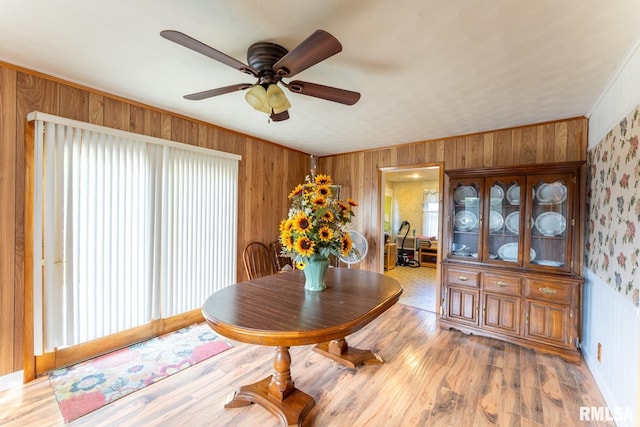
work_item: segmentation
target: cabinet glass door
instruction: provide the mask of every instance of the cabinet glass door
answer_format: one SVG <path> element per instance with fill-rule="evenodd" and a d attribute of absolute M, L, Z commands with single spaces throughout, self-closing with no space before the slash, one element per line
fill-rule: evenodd
<path fill-rule="evenodd" d="M 451 180 L 452 222 L 452 240 L 450 249 L 450 256 L 464 259 L 478 261 L 481 257 L 481 234 L 479 230 L 481 229 L 481 222 L 483 187 L 484 179 L 477 180 Z"/>
<path fill-rule="evenodd" d="M 506 263 L 522 265 L 523 228 L 525 211 L 523 207 L 531 200 L 523 200 L 525 193 L 525 179 L 521 175 L 508 177 L 487 178 L 485 190 L 486 197 L 485 210 L 486 233 L 484 257 L 484 261 L 490 263 Z"/>
<path fill-rule="evenodd" d="M 528 187 L 535 194 L 531 207 L 531 215 L 532 223 L 527 234 L 531 256 L 525 262 L 529 267 L 546 270 L 563 270 L 568 271 L 570 267 L 570 242 L 569 238 L 573 223 L 571 204 L 569 202 L 572 196 L 571 192 L 573 188 L 573 175 L 555 175 L 551 176 L 530 176 Z"/>

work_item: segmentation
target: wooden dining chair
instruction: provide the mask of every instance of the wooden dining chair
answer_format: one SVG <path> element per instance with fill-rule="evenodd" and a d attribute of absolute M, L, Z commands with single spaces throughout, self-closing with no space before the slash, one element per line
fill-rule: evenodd
<path fill-rule="evenodd" d="M 243 259 L 245 270 L 249 280 L 273 274 L 277 272 L 270 249 L 264 244 L 260 242 L 250 242 L 243 251 Z"/>
<path fill-rule="evenodd" d="M 276 240 L 270 243 L 270 250 L 274 261 L 274 265 L 277 272 L 289 267 L 286 267 L 285 266 L 293 267 L 293 263 L 291 258 L 281 255 L 281 250 L 282 246 L 279 240 Z"/>

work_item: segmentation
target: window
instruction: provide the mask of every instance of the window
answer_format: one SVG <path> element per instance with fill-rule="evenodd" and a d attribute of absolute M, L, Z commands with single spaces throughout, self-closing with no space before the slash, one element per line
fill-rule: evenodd
<path fill-rule="evenodd" d="M 438 239 L 438 224 L 439 202 L 439 194 L 437 190 L 433 189 L 425 189 L 423 193 L 423 235 L 428 237 Z"/>
<path fill-rule="evenodd" d="M 34 259 L 43 258 L 43 268 L 34 267 L 35 354 L 88 341 L 201 307 L 207 296 L 219 289 L 235 282 L 236 262 L 237 186 L 238 156 L 35 113 L 35 169 L 34 190 Z"/>

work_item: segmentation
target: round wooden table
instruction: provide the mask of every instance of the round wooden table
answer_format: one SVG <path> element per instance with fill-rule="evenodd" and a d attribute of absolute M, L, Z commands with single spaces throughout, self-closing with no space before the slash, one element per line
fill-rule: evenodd
<path fill-rule="evenodd" d="M 329 268 L 325 280 L 328 288 L 321 292 L 305 291 L 304 286 L 304 274 L 300 271 L 288 271 L 232 285 L 217 292 L 207 299 L 202 310 L 205 319 L 212 329 L 226 337 L 246 343 L 277 347 L 273 363 L 274 373 L 259 382 L 241 387 L 224 407 L 230 408 L 250 405 L 254 403 L 264 407 L 280 419 L 283 425 L 301 424 L 304 417 L 316 404 L 312 397 L 296 388 L 290 372 L 291 360 L 289 346 L 315 344 L 314 350 L 350 367 L 354 367 L 360 364 L 380 364 L 383 360 L 370 351 L 350 348 L 344 338 L 365 326 L 397 302 L 402 292 L 402 288 L 397 281 L 381 274 L 362 270 L 339 268 Z"/>

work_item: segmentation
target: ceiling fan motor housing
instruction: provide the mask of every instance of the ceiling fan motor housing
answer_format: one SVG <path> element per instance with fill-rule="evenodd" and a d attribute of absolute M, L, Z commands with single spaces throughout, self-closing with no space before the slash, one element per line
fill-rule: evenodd
<path fill-rule="evenodd" d="M 272 84 L 277 83 L 280 79 L 280 77 L 274 73 L 273 66 L 283 57 L 288 53 L 288 50 L 278 44 L 266 42 L 258 42 L 251 45 L 247 52 L 247 61 L 249 66 L 258 72 L 258 76 L 260 80 L 260 84 Z"/>

